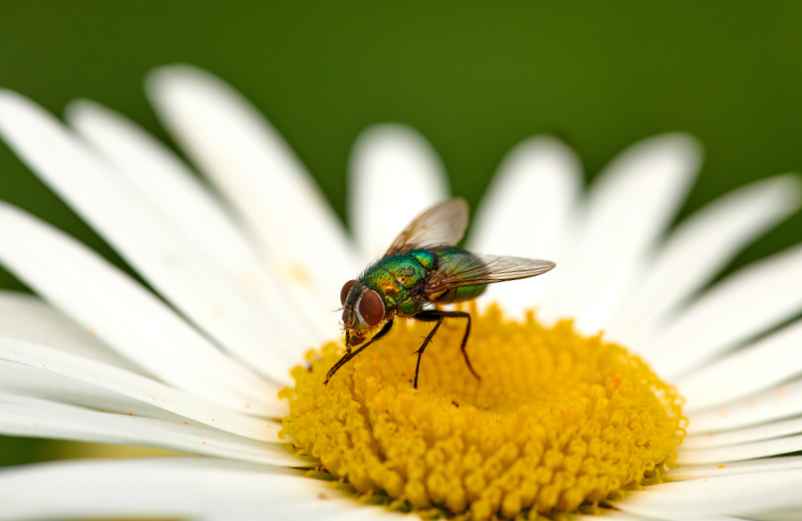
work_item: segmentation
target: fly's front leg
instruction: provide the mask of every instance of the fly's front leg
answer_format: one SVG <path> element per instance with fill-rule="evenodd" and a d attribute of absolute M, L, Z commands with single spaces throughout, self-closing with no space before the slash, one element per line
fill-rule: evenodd
<path fill-rule="evenodd" d="M 393 325 L 393 320 L 388 320 L 381 330 L 369 341 L 361 346 L 353 352 L 348 347 L 346 353 L 330 368 L 324 381 L 325 386 L 329 381 L 340 368 L 370 345 L 385 336 L 391 329 Z"/>
<path fill-rule="evenodd" d="M 437 323 L 426 337 L 423 343 L 419 349 L 414 382 L 413 387 L 417 388 L 418 377 L 421 357 L 427 346 L 445 318 L 462 318 L 466 320 L 466 326 L 461 343 L 460 349 L 466 364 L 470 372 L 477 380 L 481 379 L 479 375 L 474 368 L 468 356 L 466 349 L 471 330 L 471 316 L 468 312 L 462 311 L 454 311 L 436 310 L 425 310 L 413 316 L 414 319 L 427 322 L 434 321 Z"/>

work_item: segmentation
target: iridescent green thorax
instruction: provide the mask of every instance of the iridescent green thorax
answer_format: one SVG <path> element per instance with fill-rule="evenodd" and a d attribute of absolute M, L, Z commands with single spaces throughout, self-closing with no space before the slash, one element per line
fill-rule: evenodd
<path fill-rule="evenodd" d="M 384 300 L 387 312 L 395 312 L 401 315 L 411 315 L 422 309 L 423 301 L 423 289 L 426 278 L 431 268 L 427 268 L 426 265 L 434 267 L 435 258 L 424 251 L 421 256 L 411 252 L 402 255 L 388 256 L 381 259 L 367 269 L 360 279 L 362 283 L 378 292 Z"/>
<path fill-rule="evenodd" d="M 411 316 L 421 311 L 427 302 L 449 303 L 473 299 L 482 294 L 487 286 L 481 285 L 457 287 L 439 295 L 426 295 L 426 281 L 437 269 L 452 265 L 456 266 L 473 257 L 471 253 L 460 248 L 448 246 L 431 249 L 412 250 L 402 254 L 384 257 L 368 268 L 359 279 L 362 283 L 378 292 L 384 300 L 387 311 L 404 316 Z"/>

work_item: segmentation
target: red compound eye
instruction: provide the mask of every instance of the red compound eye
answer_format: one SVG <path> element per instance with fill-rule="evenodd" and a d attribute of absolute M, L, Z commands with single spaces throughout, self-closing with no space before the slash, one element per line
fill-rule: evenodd
<path fill-rule="evenodd" d="M 351 289 L 355 283 L 357 281 L 353 280 L 348 280 L 343 286 L 341 290 L 340 296 L 341 304 L 345 304 L 346 299 Z"/>
<path fill-rule="evenodd" d="M 385 308 L 382 298 L 376 291 L 368 289 L 363 292 L 363 293 L 358 306 L 359 312 L 365 322 L 370 326 L 375 326 L 384 318 Z"/>

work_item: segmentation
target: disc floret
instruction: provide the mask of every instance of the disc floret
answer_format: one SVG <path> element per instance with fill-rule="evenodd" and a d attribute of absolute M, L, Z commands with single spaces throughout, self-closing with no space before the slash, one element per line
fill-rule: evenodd
<path fill-rule="evenodd" d="M 444 325 L 423 361 L 420 387 L 413 390 L 414 349 L 428 330 L 425 324 L 407 322 L 348 365 L 324 388 L 323 378 L 343 347 L 333 342 L 307 354 L 308 365 L 293 368 L 294 388 L 283 391 L 290 404 L 290 413 L 284 421 L 283 435 L 301 452 L 319 460 L 322 467 L 363 494 L 381 493 L 414 510 L 437 508 L 450 515 L 466 515 L 476 519 L 570 512 L 598 503 L 617 492 L 660 476 L 672 461 L 686 431 L 681 398 L 674 388 L 659 379 L 641 359 L 599 335 L 590 337 L 579 334 L 569 320 L 545 327 L 530 312 L 522 322 L 506 319 L 495 305 L 480 314 L 473 308 L 475 327 L 468 351 L 482 379 L 478 382 L 466 368 L 459 350 L 461 328 Z"/>

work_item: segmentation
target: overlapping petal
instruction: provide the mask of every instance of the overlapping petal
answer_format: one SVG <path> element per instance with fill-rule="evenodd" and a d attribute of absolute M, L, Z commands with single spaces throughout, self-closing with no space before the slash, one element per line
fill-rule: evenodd
<path fill-rule="evenodd" d="M 370 128 L 361 134 L 354 146 L 350 165 L 349 192 L 349 214 L 354 235 L 366 259 L 377 259 L 388 247 L 397 234 L 419 213 L 448 196 L 448 187 L 440 160 L 425 139 L 410 129 L 399 125 L 381 125 Z"/>
<path fill-rule="evenodd" d="M 102 342 L 98 337 L 40 299 L 31 295 L 10 291 L 0 291 L 0 338 L 12 338 L 49 346 L 74 354 L 140 373 L 142 368 L 124 358 Z"/>
<path fill-rule="evenodd" d="M 217 78 L 188 66 L 173 66 L 160 69 L 150 76 L 148 91 L 161 117 L 187 151 L 236 209 L 281 280 L 305 302 L 309 316 L 329 332 L 337 327 L 336 311 L 340 286 L 361 268 L 358 257 L 346 236 L 344 229 L 303 167 L 284 141 L 245 100 Z M 320 254 L 326 252 L 325 262 L 321 262 Z"/>
<path fill-rule="evenodd" d="M 567 248 L 574 240 L 575 224 L 581 177 L 581 165 L 571 150 L 555 138 L 537 137 L 525 141 L 514 148 L 504 160 L 477 212 L 474 227 L 468 243 L 469 249 L 484 253 L 546 259 L 557 263 L 562 271 Z M 549 302 L 544 296 L 559 273 L 555 272 L 546 277 L 521 281 L 515 284 L 503 284 L 488 288 L 487 299 L 503 302 L 506 311 L 517 313 L 535 303 L 541 307 L 549 307 Z"/>
<path fill-rule="evenodd" d="M 613 503 L 616 507 L 628 512 L 659 519 L 669 515 L 676 519 L 717 519 L 716 515 L 726 512 L 735 515 L 746 515 L 768 510 L 795 507 L 799 506 L 802 500 L 799 496 L 799 488 L 802 483 L 802 468 L 761 473 L 759 479 L 753 474 L 740 474 L 666 483 L 655 485 L 629 495 L 624 499 Z"/>
<path fill-rule="evenodd" d="M 0 431 L 11 435 L 122 444 L 156 446 L 198 454 L 276 466 L 297 467 L 312 466 L 312 462 L 295 455 L 286 447 L 278 443 L 259 441 L 216 429 L 204 424 L 164 418 L 156 418 L 135 414 L 131 411 L 121 412 L 101 411 L 50 400 L 0 393 Z"/>
<path fill-rule="evenodd" d="M 234 291 L 240 287 L 230 274 L 209 263 L 195 260 L 206 255 L 154 206 L 142 194 L 133 183 L 93 155 L 51 117 L 27 100 L 12 94 L 1 94 L 0 99 L 0 131 L 38 174 L 104 236 L 108 239 L 123 256 L 168 299 L 197 325 L 220 343 L 278 382 L 286 381 L 286 366 L 293 355 L 279 348 L 270 352 L 265 349 L 264 341 L 271 331 L 284 327 L 275 317 L 263 314 L 246 292 Z M 300 335 L 304 330 L 296 327 L 283 333 L 291 343 L 301 343 L 310 338 Z M 277 358 L 285 362 L 277 366 Z"/>
<path fill-rule="evenodd" d="M 802 306 L 802 247 L 797 246 L 751 265 L 730 276 L 689 305 L 661 330 L 656 333 L 656 338 L 645 347 L 644 354 L 665 375 L 675 377 L 698 367 L 721 353 L 793 316 Z"/>
<path fill-rule="evenodd" d="M 334 488 L 325 482 L 311 479 L 290 471 L 270 471 L 242 463 L 213 459 L 168 458 L 145 460 L 43 464 L 0 472 L 0 500 L 4 506 L 0 511 L 0 519 L 13 520 L 51 518 L 112 517 L 122 512 L 131 517 L 204 516 L 219 516 L 229 520 L 263 519 L 267 510 L 272 519 L 317 519 L 346 512 L 354 506 L 343 500 Z M 46 501 L 41 496 L 42 490 L 48 490 Z"/>
<path fill-rule="evenodd" d="M 557 280 L 553 283 L 549 294 L 551 315 L 575 317 L 580 328 L 591 333 L 604 326 L 612 314 L 617 310 L 649 253 L 682 202 L 695 177 L 701 155 L 698 145 L 688 136 L 677 134 L 669 134 L 648 139 L 634 145 L 615 158 L 601 174 L 592 187 L 580 215 L 576 238 L 562 265 L 561 273 L 555 272 Z"/>
<path fill-rule="evenodd" d="M 638 281 L 620 311 L 616 313 L 607 329 L 614 336 L 636 346 L 649 340 L 649 336 L 687 299 L 706 284 L 731 258 L 739 249 L 797 209 L 802 201 L 802 190 L 796 177 L 785 175 L 753 183 L 715 200 L 679 225 L 659 248 L 653 259 L 649 260 L 642 280 Z"/>
<path fill-rule="evenodd" d="M 244 414 L 233 409 L 168 386 L 156 380 L 119 368 L 47 347 L 18 340 L 0 338 L 0 389 L 15 394 L 67 402 L 103 410 L 111 410 L 121 413 L 131 413 L 154 417 L 178 417 L 195 421 L 248 438 L 264 441 L 277 441 L 279 426 L 275 421 Z M 274 412 L 281 413 L 281 404 L 277 404 Z"/>
<path fill-rule="evenodd" d="M 690 414 L 690 420 L 689 431 L 693 433 L 701 433 L 723 431 L 742 428 L 789 418 L 802 414 L 802 380 L 796 379 L 751 395 L 736 401 L 709 408 Z M 784 363 L 780 360 L 775 363 Z"/>
<path fill-rule="evenodd" d="M 159 378 L 212 400 L 244 411 L 269 413 L 274 407 L 275 386 L 219 352 L 207 339 L 191 327 L 162 302 L 123 273 L 77 242 L 19 210 L 0 203 L 0 232 L 4 239 L 0 244 L 0 261 L 58 308 L 82 325 L 95 333 L 119 353 Z"/>
<path fill-rule="evenodd" d="M 197 263 L 210 262 L 210 267 L 255 308 L 259 309 L 262 316 L 270 318 L 271 333 L 277 340 L 273 349 L 289 350 L 304 343 L 297 338 L 298 332 L 309 331 L 309 337 L 321 341 L 324 333 L 312 320 L 303 320 L 304 302 L 291 301 L 291 295 L 257 255 L 253 242 L 229 211 L 168 149 L 131 122 L 99 105 L 88 101 L 80 101 L 70 105 L 67 112 L 68 119 L 81 135 L 123 176 L 131 182 L 179 231 L 181 237 L 197 245 L 203 252 L 194 258 Z M 220 275 L 221 266 L 226 272 Z M 292 354 L 298 356 L 297 348 Z"/>
<path fill-rule="evenodd" d="M 683 394 L 689 401 L 691 411 L 702 409 L 734 401 L 787 380 L 798 374 L 802 368 L 802 353 L 799 347 L 802 343 L 802 321 L 797 321 L 711 365 L 692 373 L 687 377 L 678 381 Z"/>

